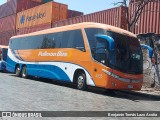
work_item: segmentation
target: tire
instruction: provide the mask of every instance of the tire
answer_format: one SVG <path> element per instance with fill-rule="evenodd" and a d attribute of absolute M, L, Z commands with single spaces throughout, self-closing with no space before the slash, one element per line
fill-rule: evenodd
<path fill-rule="evenodd" d="M 17 67 L 16 65 L 15 74 L 17 77 L 20 77 L 21 73 L 19 64 Z"/>
<path fill-rule="evenodd" d="M 25 66 L 23 66 L 22 71 L 22 78 L 27 78 L 28 77 L 27 72 L 27 67 Z"/>
<path fill-rule="evenodd" d="M 86 81 L 86 77 L 85 73 L 81 72 L 77 75 L 76 79 L 76 83 L 77 89 L 82 90 L 86 90 L 87 88 Z"/>

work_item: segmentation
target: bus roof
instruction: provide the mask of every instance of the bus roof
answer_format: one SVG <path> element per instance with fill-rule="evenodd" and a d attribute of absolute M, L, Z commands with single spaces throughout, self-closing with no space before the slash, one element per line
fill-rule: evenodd
<path fill-rule="evenodd" d="M 100 23 L 88 22 L 82 22 L 84 23 L 79 23 L 70 25 L 64 26 L 53 28 L 48 29 L 40 31 L 27 34 L 20 35 L 11 37 L 14 38 L 18 38 L 28 36 L 32 36 L 37 35 L 50 33 L 57 32 L 65 31 L 70 30 L 76 29 L 87 28 L 101 28 L 115 32 L 122 34 L 128 35 L 129 36 L 136 37 L 136 35 L 126 30 L 120 28 L 105 24 Z"/>
<path fill-rule="evenodd" d="M 8 46 L 0 45 L 0 55 L 2 52 L 2 48 L 7 48 L 8 50 Z"/>
<path fill-rule="evenodd" d="M 0 45 L 0 49 L 3 48 L 8 48 L 8 46 Z"/>

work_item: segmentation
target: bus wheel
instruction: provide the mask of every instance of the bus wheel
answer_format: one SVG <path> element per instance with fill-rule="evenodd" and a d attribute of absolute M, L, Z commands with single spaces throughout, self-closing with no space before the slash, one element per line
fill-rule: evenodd
<path fill-rule="evenodd" d="M 16 67 L 15 73 L 17 77 L 20 77 L 20 66 L 18 64 Z"/>
<path fill-rule="evenodd" d="M 82 90 L 86 90 L 87 88 L 86 81 L 86 77 L 85 73 L 81 72 L 77 75 L 77 81 L 76 79 L 77 83 L 77 89 Z"/>
<path fill-rule="evenodd" d="M 22 71 L 22 78 L 27 78 L 28 77 L 27 72 L 27 67 L 25 66 L 23 66 Z"/>

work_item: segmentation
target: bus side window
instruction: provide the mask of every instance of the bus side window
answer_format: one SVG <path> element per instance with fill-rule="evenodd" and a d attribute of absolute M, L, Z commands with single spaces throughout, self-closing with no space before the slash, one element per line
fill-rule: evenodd
<path fill-rule="evenodd" d="M 66 35 L 64 36 L 66 36 L 68 40 L 66 41 L 68 42 L 66 47 L 69 48 L 73 48 L 83 51 L 85 51 L 84 40 L 83 39 L 81 30 L 74 30 L 66 32 Z"/>
<path fill-rule="evenodd" d="M 43 35 L 43 40 L 41 49 L 42 48 L 43 49 L 48 48 L 52 48 L 52 39 L 48 36 L 50 35 Z"/>
<path fill-rule="evenodd" d="M 64 33 L 62 32 L 57 32 L 59 33 L 54 33 L 48 34 L 43 36 L 43 39 L 42 48 L 61 48 L 62 47 L 62 43 L 64 43 L 64 41 L 62 39 Z"/>
<path fill-rule="evenodd" d="M 55 42 L 56 37 L 55 39 L 55 34 L 49 34 L 48 36 L 47 34 L 48 42 L 48 48 L 51 48 L 49 49 L 53 48 L 57 47 L 54 45 L 56 45 Z"/>
<path fill-rule="evenodd" d="M 77 30 L 75 34 L 76 39 L 75 37 L 76 47 L 76 49 L 78 49 L 82 51 L 85 51 L 85 47 L 83 38 L 81 30 Z"/>
<path fill-rule="evenodd" d="M 55 48 L 61 48 L 62 46 L 62 44 L 63 40 L 62 42 L 63 32 L 58 32 L 60 33 L 54 33 L 54 38 L 55 44 Z"/>

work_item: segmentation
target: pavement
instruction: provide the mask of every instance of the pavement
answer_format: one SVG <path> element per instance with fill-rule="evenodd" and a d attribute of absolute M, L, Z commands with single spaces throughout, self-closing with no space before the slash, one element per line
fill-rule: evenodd
<path fill-rule="evenodd" d="M 135 94 L 134 91 L 128 91 L 128 93 L 116 91 L 115 94 L 106 93 L 106 91 L 99 90 L 98 88 L 91 87 L 86 91 L 82 91 L 75 89 L 72 85 L 64 83 L 57 82 L 45 79 L 33 79 L 35 78 L 25 79 L 14 76 L 16 75 L 10 74 L 0 73 L 0 111 L 160 111 L 160 98 L 156 97 L 151 97 L 147 95 L 149 94 L 143 93 L 143 96 L 141 92 Z M 70 117 L 66 118 L 64 116 L 63 120 L 81 119 L 81 120 L 85 119 L 96 120 L 94 119 L 107 120 L 105 119 L 112 120 L 125 120 L 123 119 L 130 120 L 128 119 L 137 120 L 150 120 L 151 117 L 146 118 L 140 117 L 134 117 L 130 118 L 126 117 L 110 117 L 104 118 L 100 117 L 100 118 L 95 117 L 89 118 L 74 118 Z M 43 120 L 49 119 L 47 118 L 32 118 L 35 120 Z M 22 118 L 13 118 L 10 120 L 22 120 Z M 151 120 L 158 120 L 158 117 L 156 117 Z M 49 118 L 50 119 L 61 119 L 63 118 Z M 1 118 L 3 120 L 7 120 L 5 119 Z M 158 95 L 153 95 L 156 96 Z"/>

